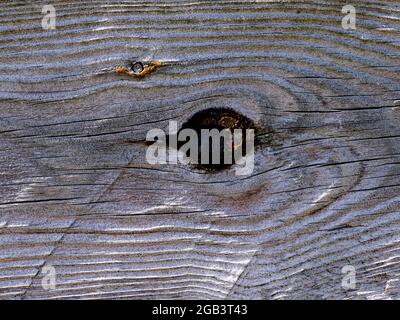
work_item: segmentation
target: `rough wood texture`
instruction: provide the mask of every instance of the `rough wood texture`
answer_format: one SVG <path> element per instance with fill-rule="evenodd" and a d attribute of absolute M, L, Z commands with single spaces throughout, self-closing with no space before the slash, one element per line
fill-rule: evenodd
<path fill-rule="evenodd" d="M 157 298 L 320 299 L 400 299 L 399 191 L 400 157 L 400 7 L 398 1 L 357 1 L 357 30 L 344 30 L 341 25 L 343 1 L 145 1 L 50 1 L 57 11 L 57 29 L 49 32 L 41 28 L 43 2 L 9 0 L 0 2 L 0 297 L 19 299 L 46 298 L 122 298 L 145 299 Z M 145 162 L 145 133 L 152 128 L 166 128 L 170 119 L 181 124 L 197 111 L 212 107 L 230 107 L 252 119 L 267 131 L 265 142 L 257 149 L 255 172 L 249 177 L 235 176 L 233 168 L 212 175 L 181 165 L 151 166 Z M 170 63 L 141 79 L 116 74 L 111 70 L 129 60 L 153 60 Z M 45 265 L 55 266 L 57 273 L 57 288 L 51 291 L 43 290 L 41 268 Z M 343 290 L 341 267 L 353 264 L 357 272 L 356 290 Z"/>

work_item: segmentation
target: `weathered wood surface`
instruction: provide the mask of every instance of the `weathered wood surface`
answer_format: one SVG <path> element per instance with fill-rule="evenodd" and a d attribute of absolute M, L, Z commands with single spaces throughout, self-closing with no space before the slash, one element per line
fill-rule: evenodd
<path fill-rule="evenodd" d="M 145 299 L 157 298 L 320 299 L 400 299 L 399 165 L 400 161 L 400 6 L 398 1 L 357 1 L 357 30 L 344 30 L 341 25 L 343 1 L 142 1 L 51 1 L 57 11 L 57 29 L 50 31 L 41 29 L 41 1 L 1 1 L 0 17 L 0 297 L 19 299 L 46 298 L 122 298 Z M 233 169 L 211 174 L 180 165 L 152 166 L 146 163 L 144 139 L 149 128 L 167 128 L 168 120 L 176 120 L 181 124 L 198 111 L 212 107 L 230 107 L 247 116 L 269 132 L 267 141 L 257 150 L 255 172 L 249 177 L 235 176 Z M 152 59 L 171 63 L 141 79 L 116 74 L 111 70 L 129 60 Z M 41 268 L 46 265 L 55 266 L 57 273 L 57 288 L 50 291 L 43 290 Z M 345 264 L 356 267 L 357 286 L 355 290 L 343 290 L 341 269 Z"/>

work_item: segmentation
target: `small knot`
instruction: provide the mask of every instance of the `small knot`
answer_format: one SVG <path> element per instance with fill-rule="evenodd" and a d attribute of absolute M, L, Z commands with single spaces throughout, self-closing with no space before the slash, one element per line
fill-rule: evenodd
<path fill-rule="evenodd" d="M 157 67 L 161 66 L 161 62 L 156 61 L 144 62 L 137 61 L 132 63 L 131 63 L 129 67 L 128 68 L 120 66 L 116 67 L 115 72 L 119 74 L 124 74 L 129 76 L 141 78 L 154 71 Z"/>

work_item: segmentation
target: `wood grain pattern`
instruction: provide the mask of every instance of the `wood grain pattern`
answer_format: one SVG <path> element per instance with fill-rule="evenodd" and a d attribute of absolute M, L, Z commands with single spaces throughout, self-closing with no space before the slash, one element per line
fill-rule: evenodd
<path fill-rule="evenodd" d="M 13 299 L 61 298 L 202 299 L 400 299 L 400 217 L 400 142 L 400 7 L 398 1 L 359 1 L 355 4 L 357 11 L 357 30 L 344 30 L 341 26 L 343 1 L 102 1 L 50 1 L 57 11 L 57 29 L 48 31 L 41 29 L 42 1 L 6 1 L 0 4 L 0 298 Z M 233 169 L 211 174 L 182 165 L 152 166 L 146 163 L 144 139 L 149 128 L 167 128 L 169 119 L 181 124 L 201 109 L 228 106 L 247 116 L 267 132 L 255 155 L 255 171 L 250 177 L 235 176 Z M 130 78 L 113 72 L 114 67 L 130 61 L 151 59 L 169 64 L 142 79 Z M 57 273 L 57 288 L 49 291 L 43 290 L 41 268 L 46 265 L 55 266 Z M 341 267 L 353 264 L 357 272 L 356 290 L 343 290 Z"/>

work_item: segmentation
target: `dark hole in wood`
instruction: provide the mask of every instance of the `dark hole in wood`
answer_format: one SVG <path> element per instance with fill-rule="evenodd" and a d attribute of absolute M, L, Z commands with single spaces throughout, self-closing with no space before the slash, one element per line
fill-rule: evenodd
<path fill-rule="evenodd" d="M 222 137 L 220 140 L 220 157 L 219 164 L 212 164 L 212 142 L 210 138 L 209 143 L 209 164 L 201 164 L 201 129 L 206 129 L 210 130 L 215 129 L 219 131 L 226 129 L 230 129 L 232 137 L 235 129 L 242 129 L 242 141 L 241 143 L 242 157 L 246 150 L 246 129 L 256 129 L 253 121 L 233 110 L 228 108 L 211 108 L 209 109 L 203 110 L 193 115 L 188 121 L 183 124 L 178 133 L 184 129 L 192 129 L 196 132 L 198 137 L 199 153 L 197 160 L 198 164 L 194 165 L 197 169 L 202 169 L 209 172 L 218 171 L 229 168 L 233 164 L 236 162 L 232 151 L 232 164 L 224 164 L 224 142 Z M 186 141 L 182 142 L 178 141 L 178 150 Z"/>
<path fill-rule="evenodd" d="M 130 67 L 133 72 L 138 73 L 142 72 L 144 69 L 144 65 L 140 62 L 136 62 L 131 64 L 131 67 Z"/>

